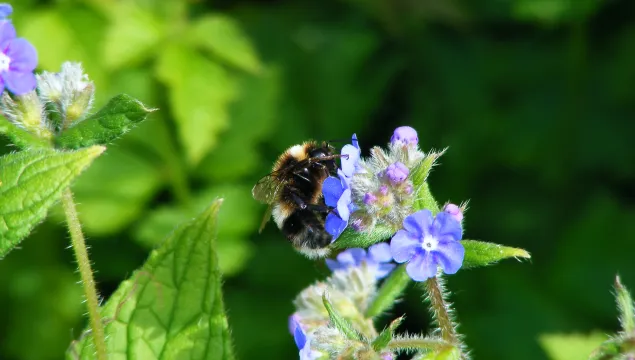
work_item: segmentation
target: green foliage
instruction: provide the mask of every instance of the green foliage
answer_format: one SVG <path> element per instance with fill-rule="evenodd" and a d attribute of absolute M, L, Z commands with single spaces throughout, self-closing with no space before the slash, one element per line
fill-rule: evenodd
<path fill-rule="evenodd" d="M 395 335 L 395 331 L 402 322 L 404 318 L 403 316 L 392 321 L 371 343 L 372 347 L 375 351 L 379 351 L 385 348 Z"/>
<path fill-rule="evenodd" d="M 146 119 L 147 115 L 154 110 L 146 108 L 141 102 L 128 95 L 122 94 L 111 99 L 106 106 L 93 115 L 87 118 L 70 128 L 65 130 L 55 138 L 56 145 L 61 148 L 74 149 L 96 145 L 104 145 L 110 143 L 132 129 L 136 124 Z"/>
<path fill-rule="evenodd" d="M 629 334 L 635 333 L 635 317 L 634 304 L 630 294 L 628 290 L 622 284 L 620 280 L 619 276 L 617 276 L 615 281 L 615 285 L 616 299 L 618 307 L 620 324 L 624 333 Z"/>
<path fill-rule="evenodd" d="M 390 238 L 394 234 L 393 230 L 386 226 L 379 225 L 374 227 L 371 232 L 357 232 L 349 228 L 346 229 L 330 247 L 333 249 L 342 249 L 356 247 L 366 248 L 376 243 L 384 241 Z"/>
<path fill-rule="evenodd" d="M 0 117 L 0 134 L 6 135 L 13 143 L 21 148 L 47 148 L 51 145 L 46 141 L 42 139 L 35 136 L 24 129 L 14 124 L 4 117 Z"/>
<path fill-rule="evenodd" d="M 324 306 L 328 313 L 330 319 L 330 323 L 350 340 L 361 340 L 362 336 L 356 331 L 351 323 L 341 315 L 335 311 L 328 298 L 327 292 L 325 292 L 322 298 Z"/>
<path fill-rule="evenodd" d="M 530 254 L 526 251 L 522 249 L 508 247 L 491 243 L 472 240 L 462 240 L 461 242 L 465 249 L 465 255 L 462 268 L 466 269 L 468 268 L 484 266 L 490 265 L 507 258 L 531 258 Z"/>
<path fill-rule="evenodd" d="M 103 307 L 102 315 L 107 322 L 106 329 L 108 340 L 107 346 L 112 357 L 154 359 L 194 358 L 199 359 L 230 359 L 234 358 L 221 292 L 221 280 L 215 250 L 218 213 L 222 200 L 217 200 L 196 218 L 178 227 L 157 250 L 153 251 L 145 265 L 128 280 L 124 282 Z M 86 334 L 78 342 L 73 344 L 67 355 L 69 359 L 93 359 L 94 355 L 90 334 Z M 133 337 L 125 334 L 138 334 Z"/>
<path fill-rule="evenodd" d="M 395 301 L 403 292 L 406 287 L 411 281 L 411 280 L 405 270 L 405 265 L 401 265 L 396 268 L 384 282 L 378 290 L 377 294 L 368 308 L 366 312 L 366 316 L 371 318 L 379 315 L 394 305 Z"/>
<path fill-rule="evenodd" d="M 31 232 L 34 227 L 44 219 L 48 210 L 61 196 L 62 191 L 98 156 L 104 151 L 104 147 L 97 146 L 85 149 L 69 152 L 62 152 L 47 150 L 27 150 L 17 153 L 10 154 L 0 157 L 1 180 L 0 187 L 0 221 L 0 257 L 3 257 Z"/>
<path fill-rule="evenodd" d="M 590 334 L 546 334 L 540 336 L 539 341 L 542 347 L 548 355 L 550 360 L 574 360 L 587 359 L 593 350 L 601 343 L 607 339 L 607 336 L 598 331 Z"/>

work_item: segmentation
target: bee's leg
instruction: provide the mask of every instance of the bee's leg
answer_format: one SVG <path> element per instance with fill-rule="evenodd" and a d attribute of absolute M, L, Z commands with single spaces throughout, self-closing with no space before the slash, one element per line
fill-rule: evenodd
<path fill-rule="evenodd" d="M 291 192 L 291 196 L 293 200 L 300 208 L 300 209 L 305 209 L 313 211 L 327 213 L 334 209 L 325 205 L 312 204 L 308 204 L 304 201 L 297 195 L 293 192 Z"/>

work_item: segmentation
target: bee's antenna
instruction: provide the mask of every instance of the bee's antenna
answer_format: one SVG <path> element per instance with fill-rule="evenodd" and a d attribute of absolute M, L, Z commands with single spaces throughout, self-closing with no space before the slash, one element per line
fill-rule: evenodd
<path fill-rule="evenodd" d="M 326 141 L 326 143 L 330 145 L 332 143 L 344 143 L 349 142 L 351 141 L 350 137 L 349 139 L 335 139 Z"/>

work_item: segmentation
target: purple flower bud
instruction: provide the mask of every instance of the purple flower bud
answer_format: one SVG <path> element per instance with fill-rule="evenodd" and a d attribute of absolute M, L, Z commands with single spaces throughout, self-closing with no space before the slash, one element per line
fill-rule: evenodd
<path fill-rule="evenodd" d="M 460 224 L 463 218 L 463 214 L 461 210 L 457 205 L 451 203 L 446 205 L 445 206 L 443 211 L 449 214 L 456 220 L 457 220 Z"/>
<path fill-rule="evenodd" d="M 370 205 L 376 202 L 377 198 L 374 194 L 370 193 L 366 193 L 363 200 L 366 205 Z"/>
<path fill-rule="evenodd" d="M 416 130 L 411 127 L 407 126 L 402 126 L 395 129 L 393 136 L 391 138 L 391 142 L 393 145 L 398 144 L 406 145 L 409 144 L 414 144 L 414 145 L 418 144 L 418 136 Z"/>
<path fill-rule="evenodd" d="M 384 196 L 386 196 L 388 193 L 388 187 L 384 185 L 381 185 L 379 189 L 379 193 Z"/>
<path fill-rule="evenodd" d="M 403 191 L 407 194 L 409 195 L 412 194 L 413 190 L 413 186 L 409 184 L 405 186 Z"/>
<path fill-rule="evenodd" d="M 401 162 L 397 162 L 388 166 L 385 171 L 385 175 L 392 184 L 395 185 L 400 183 L 404 181 L 407 177 L 409 173 L 409 169 Z"/>

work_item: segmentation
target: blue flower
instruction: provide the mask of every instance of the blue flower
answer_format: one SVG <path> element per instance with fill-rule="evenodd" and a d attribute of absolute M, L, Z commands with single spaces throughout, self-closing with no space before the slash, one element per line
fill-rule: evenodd
<path fill-rule="evenodd" d="M 333 271 L 345 269 L 349 267 L 355 267 L 359 266 L 364 262 L 374 271 L 378 280 L 385 277 L 395 268 L 395 264 L 391 263 L 392 259 L 390 247 L 387 243 L 379 243 L 369 247 L 367 251 L 361 248 L 354 248 L 348 249 L 337 255 L 337 260 L 330 259 L 326 259 L 327 266 Z"/>
<path fill-rule="evenodd" d="M 343 147 L 341 153 L 341 169 L 338 169 L 338 177 L 329 176 L 323 183 L 322 189 L 326 205 L 336 209 L 327 215 L 325 222 L 325 228 L 328 233 L 332 235 L 334 242 L 347 226 L 350 215 L 356 208 L 352 202 L 350 185 L 353 175 L 360 170 L 359 162 L 361 153 L 356 134 L 352 135 L 352 144 L 348 144 Z"/>
<path fill-rule="evenodd" d="M 391 143 L 394 145 L 406 145 L 411 144 L 415 145 L 418 144 L 418 136 L 416 130 L 411 127 L 407 126 L 402 126 L 397 128 L 396 128 L 391 139 Z"/>
<path fill-rule="evenodd" d="M 11 5 L 6 3 L 0 3 L 0 20 L 4 20 L 5 19 L 9 16 L 11 15 L 13 10 Z"/>
<path fill-rule="evenodd" d="M 310 344 L 311 340 L 306 334 L 302 328 L 301 325 L 297 319 L 297 315 L 293 314 L 289 319 L 290 330 L 293 334 L 296 345 L 300 351 L 299 352 L 299 356 L 300 360 L 313 360 L 318 359 L 322 355 L 320 352 L 312 350 Z"/>
<path fill-rule="evenodd" d="M 16 95 L 21 95 L 31 91 L 36 87 L 36 79 L 33 72 L 37 65 L 37 53 L 35 49 L 27 40 L 20 38 L 16 38 L 16 31 L 10 21 L 4 20 L 0 20 L 0 92 L 4 91 L 5 86 L 10 91 Z"/>
<path fill-rule="evenodd" d="M 347 226 L 350 215 L 354 210 L 355 208 L 351 198 L 351 190 L 345 176 L 341 175 L 338 178 L 330 176 L 324 181 L 322 190 L 323 190 L 324 199 L 327 206 L 335 208 L 336 209 L 328 214 L 325 221 L 325 230 L 333 236 L 333 241 L 339 237 L 339 236 Z"/>
<path fill-rule="evenodd" d="M 411 278 L 416 281 L 423 281 L 436 275 L 438 264 L 446 274 L 453 274 L 457 272 L 462 264 L 464 256 L 464 247 L 459 241 L 462 235 L 461 224 L 450 214 L 446 212 L 439 212 L 434 220 L 429 210 L 421 210 L 407 217 L 403 222 L 404 229 L 398 231 L 391 240 L 390 248 L 394 260 L 399 263 L 407 262 L 406 271 Z"/>

